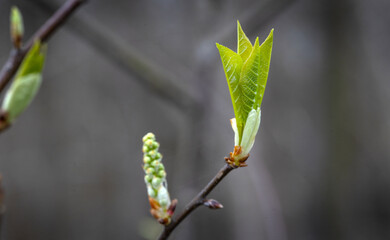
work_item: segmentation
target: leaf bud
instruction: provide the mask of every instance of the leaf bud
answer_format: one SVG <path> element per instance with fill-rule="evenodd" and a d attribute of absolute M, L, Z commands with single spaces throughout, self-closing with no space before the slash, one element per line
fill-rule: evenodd
<path fill-rule="evenodd" d="M 18 8 L 14 6 L 14 7 L 11 8 L 10 21 L 10 29 L 11 39 L 13 44 L 16 49 L 20 49 L 22 44 L 22 41 L 24 33 L 24 29 L 23 18 L 21 13 Z"/>

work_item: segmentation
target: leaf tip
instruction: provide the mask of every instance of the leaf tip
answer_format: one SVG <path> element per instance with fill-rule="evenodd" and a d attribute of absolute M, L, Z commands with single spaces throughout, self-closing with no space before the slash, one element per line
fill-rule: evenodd
<path fill-rule="evenodd" d="M 272 41 L 273 39 L 274 28 L 272 28 L 266 40 L 268 40 L 268 39 Z"/>
<path fill-rule="evenodd" d="M 259 45 L 259 37 L 257 37 L 255 41 L 254 47 L 260 46 Z"/>
<path fill-rule="evenodd" d="M 242 29 L 242 28 L 240 23 L 238 19 L 237 21 L 237 31 L 238 33 L 243 30 Z"/>

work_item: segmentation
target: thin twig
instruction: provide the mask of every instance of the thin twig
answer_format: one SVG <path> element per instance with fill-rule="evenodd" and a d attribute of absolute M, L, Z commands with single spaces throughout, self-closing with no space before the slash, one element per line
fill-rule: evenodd
<path fill-rule="evenodd" d="M 195 198 L 193 198 L 191 202 L 187 205 L 182 213 L 178 216 L 176 220 L 173 220 L 170 224 L 165 227 L 163 231 L 160 235 L 158 239 L 161 240 L 167 239 L 171 233 L 188 215 L 198 207 L 202 205 L 206 199 L 207 195 L 213 190 L 226 175 L 234 169 L 236 169 L 228 164 L 226 164 L 208 184 L 201 190 Z"/>
<path fill-rule="evenodd" d="M 51 18 L 46 21 L 42 26 L 33 36 L 21 50 L 12 50 L 8 59 L 4 66 L 0 72 L 0 94 L 10 81 L 18 69 L 24 58 L 27 53 L 31 47 L 34 41 L 38 39 L 43 42 L 48 40 L 51 35 L 65 22 L 68 18 L 82 3 L 86 2 L 86 0 L 67 0 L 62 6 Z"/>

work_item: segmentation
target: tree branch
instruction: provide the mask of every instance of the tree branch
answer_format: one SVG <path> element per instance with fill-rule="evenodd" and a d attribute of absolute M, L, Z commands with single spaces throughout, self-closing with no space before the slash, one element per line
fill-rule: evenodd
<path fill-rule="evenodd" d="M 182 213 L 178 216 L 176 220 L 173 220 L 170 224 L 165 227 L 163 231 L 160 235 L 158 239 L 161 240 L 167 239 L 172 232 L 190 213 L 203 204 L 206 199 L 207 195 L 214 189 L 225 176 L 235 168 L 228 164 L 226 164 L 208 184 L 201 190 L 195 198 L 193 198 L 191 202 L 187 205 Z"/>
<path fill-rule="evenodd" d="M 24 58 L 27 53 L 31 47 L 34 41 L 38 39 L 43 42 L 47 41 L 50 37 L 69 17 L 82 3 L 86 2 L 86 0 L 67 0 L 57 12 L 49 19 L 42 26 L 33 36 L 22 49 L 18 50 L 16 49 L 12 50 L 8 59 L 4 66 L 0 72 L 0 93 L 3 91 L 14 75 L 18 69 Z"/>

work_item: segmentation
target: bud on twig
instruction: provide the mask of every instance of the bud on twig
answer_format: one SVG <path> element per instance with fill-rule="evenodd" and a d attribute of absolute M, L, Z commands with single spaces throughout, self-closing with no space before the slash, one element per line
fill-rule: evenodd
<path fill-rule="evenodd" d="M 149 200 L 151 207 L 151 214 L 157 219 L 159 223 L 165 225 L 169 224 L 177 203 L 177 200 L 175 199 L 171 201 L 167 187 L 166 176 L 165 169 L 161 161 L 163 156 L 158 152 L 159 144 L 156 140 L 153 133 L 147 133 L 143 138 L 144 145 L 142 149 L 144 153 L 143 160 L 144 165 L 143 168 L 146 174 L 144 179 L 147 187 L 147 191 L 149 196 Z"/>
<path fill-rule="evenodd" d="M 35 42 L 35 43 L 27 54 L 18 71 L 15 78 L 10 87 L 7 91 L 1 107 L 0 118 L 0 130 L 1 130 L 10 125 L 28 106 L 34 98 L 40 86 L 42 80 L 41 73 L 43 66 L 45 58 L 45 47 L 42 47 L 39 41 Z"/>
<path fill-rule="evenodd" d="M 203 205 L 211 209 L 219 209 L 223 208 L 223 205 L 216 200 L 214 199 L 206 199 L 208 200 L 204 200 Z"/>
<path fill-rule="evenodd" d="M 224 69 L 232 101 L 235 117 L 230 121 L 235 134 L 235 141 L 234 150 L 226 160 L 227 163 L 234 168 L 248 166 L 245 162 L 249 156 L 249 152 L 253 146 L 260 124 L 261 112 L 260 108 L 262 102 L 267 81 L 271 57 L 273 41 L 273 28 L 264 42 L 260 45 L 258 37 L 253 45 L 247 37 L 241 27 L 237 20 L 237 28 L 238 42 L 237 53 L 230 49 L 219 44 L 216 45 L 220 53 L 221 59 Z"/>
<path fill-rule="evenodd" d="M 21 13 L 18 8 L 14 6 L 13 8 L 12 6 L 10 17 L 10 29 L 11 39 L 13 44 L 16 49 L 20 49 L 22 44 L 22 41 L 24 33 L 24 29 L 23 18 Z"/>

